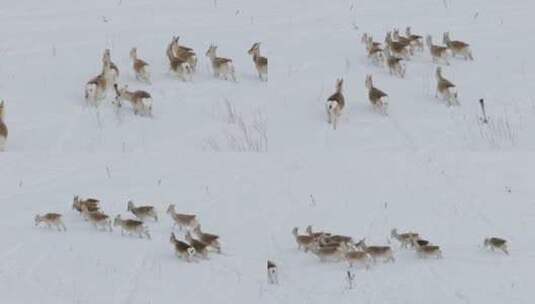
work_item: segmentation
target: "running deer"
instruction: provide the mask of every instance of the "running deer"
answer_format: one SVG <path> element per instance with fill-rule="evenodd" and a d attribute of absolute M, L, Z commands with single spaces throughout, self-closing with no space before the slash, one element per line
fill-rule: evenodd
<path fill-rule="evenodd" d="M 102 59 L 104 67 L 108 66 L 108 68 L 105 68 L 103 71 L 104 76 L 107 82 L 108 83 L 113 85 L 116 84 L 120 73 L 118 68 L 111 60 L 111 53 L 109 49 L 105 49 Z"/>
<path fill-rule="evenodd" d="M 230 78 L 235 82 L 237 82 L 235 75 L 235 70 L 231 59 L 221 57 L 217 57 L 216 52 L 218 47 L 212 44 L 206 52 L 206 56 L 210 59 L 212 66 L 214 77 L 219 78 L 221 77 L 226 80 Z"/>
<path fill-rule="evenodd" d="M 176 76 L 184 82 L 193 80 L 192 79 L 192 77 L 193 71 L 190 64 L 185 60 L 181 58 L 173 58 L 170 62 L 170 67 L 171 71 L 175 73 Z"/>
<path fill-rule="evenodd" d="M 379 42 L 374 42 L 372 36 L 367 34 L 368 33 L 364 33 L 361 38 L 361 44 L 362 42 L 365 46 L 367 51 L 370 51 L 371 48 L 381 48 L 382 46 L 383 45 Z"/>
<path fill-rule="evenodd" d="M 336 131 L 338 117 L 340 116 L 345 106 L 345 100 L 344 96 L 342 92 L 343 86 L 343 79 L 341 78 L 336 80 L 336 92 L 330 96 L 327 100 L 326 107 L 328 119 L 328 123 L 331 124 Z"/>
<path fill-rule="evenodd" d="M 368 57 L 372 62 L 373 63 L 380 66 L 383 64 L 384 60 L 384 54 L 385 50 L 382 49 L 380 45 L 374 45 L 372 40 L 370 39 L 369 38 L 367 50 L 368 52 Z"/>
<path fill-rule="evenodd" d="M 414 241 L 419 239 L 419 234 L 414 232 L 398 233 L 397 228 L 396 230 L 395 228 L 391 230 L 391 237 L 399 241 L 401 245 L 401 248 L 408 248 L 409 245 L 414 246 Z"/>
<path fill-rule="evenodd" d="M 503 252 L 508 255 L 509 253 L 507 247 L 507 241 L 504 239 L 496 237 L 489 237 L 491 238 L 486 238 L 484 241 L 484 246 L 489 248 L 493 251 L 497 249 L 501 250 Z"/>
<path fill-rule="evenodd" d="M 209 258 L 208 257 L 208 245 L 203 242 L 192 237 L 191 233 L 188 230 L 185 235 L 185 239 L 195 250 L 196 254 L 205 259 Z"/>
<path fill-rule="evenodd" d="M 369 262 L 370 258 L 368 254 L 364 251 L 356 250 L 345 244 L 341 244 L 341 249 L 344 253 L 344 258 L 349 265 L 349 267 L 353 267 L 356 263 L 363 266 L 367 269 L 369 269 Z"/>
<path fill-rule="evenodd" d="M 402 58 L 409 61 L 410 57 L 409 44 L 398 41 L 393 41 L 391 32 L 387 32 L 385 39 L 385 42 L 387 46 L 390 50 L 391 52 L 394 56 Z"/>
<path fill-rule="evenodd" d="M 116 95 L 115 102 L 120 108 L 122 105 L 121 101 L 126 100 L 130 102 L 132 106 L 135 115 L 143 115 L 152 116 L 152 103 L 153 101 L 151 95 L 147 92 L 142 90 L 132 91 L 128 91 L 128 86 L 126 85 L 119 89 L 117 84 L 114 85 Z"/>
<path fill-rule="evenodd" d="M 201 230 L 201 226 L 199 223 L 193 230 L 201 242 L 205 243 L 208 247 L 215 249 L 217 253 L 221 253 L 221 245 L 219 241 L 219 236 L 214 234 L 206 233 Z"/>
<path fill-rule="evenodd" d="M 51 229 L 53 225 L 59 231 L 64 230 L 62 231 L 67 231 L 65 224 L 64 224 L 62 219 L 62 215 L 57 213 L 47 213 L 43 215 L 36 215 L 34 221 L 35 219 L 35 226 L 37 226 L 41 223 L 45 223 L 48 228 Z"/>
<path fill-rule="evenodd" d="M 170 62 L 173 62 L 172 58 L 177 59 L 181 59 L 189 64 L 190 72 L 192 73 L 196 72 L 197 63 L 198 59 L 196 54 L 192 48 L 180 45 L 179 42 L 180 36 L 174 36 L 169 46 L 167 51 Z"/>
<path fill-rule="evenodd" d="M 81 214 L 82 212 L 83 217 L 92 224 L 95 228 L 96 229 L 102 228 L 103 230 L 107 230 L 110 232 L 112 231 L 111 220 L 111 218 L 107 215 L 99 211 L 95 211 L 91 212 L 88 209 L 86 205 L 82 205 L 81 210 L 82 208 Z"/>
<path fill-rule="evenodd" d="M 269 260 L 267 262 L 267 271 L 268 283 L 271 284 L 278 284 L 278 272 L 277 265 L 273 262 Z"/>
<path fill-rule="evenodd" d="M 393 32 L 392 36 L 394 40 L 401 43 L 405 45 L 407 45 L 409 52 L 410 56 L 414 54 L 414 49 L 412 43 L 411 45 L 411 40 L 407 37 L 401 36 L 399 33 L 399 29 L 395 28 L 393 31 Z"/>
<path fill-rule="evenodd" d="M 176 238 L 174 233 L 172 231 L 170 238 L 170 243 L 174 245 L 175 250 L 175 254 L 177 257 L 182 258 L 188 262 L 192 262 L 192 257 L 194 256 L 196 252 L 194 248 L 188 244 L 184 242 L 177 239 Z"/>
<path fill-rule="evenodd" d="M 365 85 L 368 90 L 368 97 L 370 102 L 374 108 L 374 109 L 378 109 L 382 111 L 384 113 L 383 114 L 387 115 L 388 100 L 388 95 L 382 91 L 374 87 L 372 77 L 371 75 L 367 75 L 365 83 Z"/>
<path fill-rule="evenodd" d="M 321 262 L 334 261 L 336 262 L 341 260 L 343 256 L 340 246 L 321 246 L 318 244 L 316 244 L 311 248 L 311 252 L 319 258 Z"/>
<path fill-rule="evenodd" d="M 441 250 L 439 246 L 429 244 L 421 245 L 417 242 L 415 242 L 416 247 L 416 252 L 419 258 L 426 258 L 433 257 L 438 259 L 442 258 L 442 254 Z"/>
<path fill-rule="evenodd" d="M 459 105 L 458 96 L 456 90 L 456 86 L 450 81 L 443 77 L 441 67 L 437 67 L 435 75 L 436 76 L 437 86 L 435 97 L 440 98 L 448 102 L 449 106 L 455 105 Z"/>
<path fill-rule="evenodd" d="M 292 234 L 294 235 L 296 242 L 298 246 L 298 250 L 304 250 L 304 252 L 307 252 L 313 248 L 316 243 L 316 241 L 314 237 L 310 235 L 299 235 L 298 233 L 298 229 L 299 228 L 295 227 L 292 230 Z"/>
<path fill-rule="evenodd" d="M 469 60 L 473 61 L 473 58 L 470 46 L 469 44 L 462 41 L 453 40 L 455 41 L 450 40 L 449 32 L 444 32 L 443 35 L 443 42 L 452 53 L 453 57 L 457 55 L 459 55 L 463 56 L 465 60 Z"/>
<path fill-rule="evenodd" d="M 81 213 L 82 211 L 82 206 L 85 206 L 89 212 L 94 212 L 99 210 L 100 208 L 99 203 L 100 205 L 100 200 L 92 198 L 82 199 L 80 199 L 78 195 L 75 195 L 73 201 L 72 208 L 77 211 Z"/>
<path fill-rule="evenodd" d="M 109 84 L 105 76 L 109 72 L 105 72 L 110 69 L 109 67 L 109 63 L 104 63 L 103 71 L 98 75 L 91 79 L 86 83 L 85 90 L 85 99 L 87 103 L 94 106 L 98 106 L 99 102 L 105 97 Z"/>
<path fill-rule="evenodd" d="M 3 100 L 1 100 L 0 103 L 0 152 L 5 151 L 7 140 L 8 134 L 8 130 L 7 126 L 5 122 L 5 104 Z"/>
<path fill-rule="evenodd" d="M 129 211 L 133 214 L 139 219 L 143 221 L 147 220 L 148 219 L 153 219 L 154 221 L 158 221 L 158 217 L 155 208 L 152 206 L 138 206 L 137 208 L 131 200 L 127 202 L 127 211 Z"/>
<path fill-rule="evenodd" d="M 252 47 L 248 50 L 248 54 L 253 56 L 252 57 L 259 77 L 261 81 L 267 81 L 268 79 L 268 59 L 265 57 L 260 55 L 260 42 L 257 42 L 252 45 Z"/>
<path fill-rule="evenodd" d="M 174 204 L 169 205 L 169 206 L 167 210 L 167 214 L 169 214 L 173 220 L 174 223 L 173 226 L 174 227 L 178 226 L 180 230 L 185 229 L 193 229 L 199 225 L 199 223 L 196 215 L 188 214 L 184 214 L 176 213 Z"/>
<path fill-rule="evenodd" d="M 114 221 L 113 225 L 116 226 L 120 226 L 121 228 L 121 235 L 124 235 L 124 232 L 126 232 L 130 235 L 135 234 L 137 234 L 139 238 L 148 237 L 146 238 L 151 239 L 150 233 L 149 232 L 146 226 L 145 227 L 142 221 L 140 221 L 131 219 L 127 219 L 123 220 L 120 215 L 117 215 Z"/>
<path fill-rule="evenodd" d="M 133 48 L 132 48 L 129 54 L 133 62 L 133 67 L 135 74 L 136 79 L 140 81 L 147 82 L 145 83 L 151 84 L 150 76 L 149 65 L 146 61 L 139 59 L 137 53 L 137 48 L 135 47 Z"/>
<path fill-rule="evenodd" d="M 433 44 L 431 35 L 427 35 L 426 38 L 426 42 L 431 54 L 433 62 L 438 64 L 441 60 L 444 64 L 449 65 L 448 56 L 448 48 L 443 46 L 435 45 Z"/>
<path fill-rule="evenodd" d="M 409 40 L 411 45 L 420 51 L 423 51 L 424 49 L 423 37 L 419 35 L 413 34 L 411 32 L 411 28 L 412 27 L 408 26 L 405 31 L 406 35 Z"/>
<path fill-rule="evenodd" d="M 326 237 L 331 236 L 331 234 L 327 232 L 313 232 L 312 227 L 312 225 L 308 225 L 305 230 L 309 236 L 311 236 L 317 241 L 322 237 Z"/>
<path fill-rule="evenodd" d="M 396 75 L 400 77 L 400 78 L 404 78 L 406 70 L 406 68 L 402 65 L 401 61 L 404 59 L 398 57 L 392 56 L 389 49 L 388 48 L 383 51 L 385 52 L 384 53 L 386 58 L 386 63 L 389 70 L 390 75 Z"/>
<path fill-rule="evenodd" d="M 363 239 L 358 242 L 355 246 L 360 248 L 371 256 L 373 262 L 376 263 L 378 259 L 381 259 L 386 262 L 395 262 L 395 258 L 394 258 L 392 249 L 388 246 L 367 246 L 365 242 L 365 239 Z"/>

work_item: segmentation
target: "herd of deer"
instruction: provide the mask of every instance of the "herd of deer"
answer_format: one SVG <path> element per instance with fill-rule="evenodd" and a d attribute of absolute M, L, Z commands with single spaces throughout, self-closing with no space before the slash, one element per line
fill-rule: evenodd
<path fill-rule="evenodd" d="M 387 262 L 395 262 L 392 246 L 367 246 L 364 238 L 356 242 L 351 236 L 333 234 L 328 232 L 314 232 L 310 224 L 306 229 L 306 234 L 299 234 L 297 227 L 293 228 L 292 233 L 294 236 L 299 250 L 306 252 L 311 252 L 319 258 L 321 262 L 328 261 L 340 261 L 345 260 L 351 268 L 355 265 L 359 265 L 368 269 L 371 263 L 375 264 L 380 260 Z M 419 233 L 414 232 L 398 233 L 397 229 L 391 229 L 391 237 L 399 242 L 401 248 L 413 248 L 416 252 L 417 256 L 421 258 L 442 258 L 442 252 L 440 247 L 431 243 L 430 241 L 423 239 Z M 500 250 L 508 255 L 507 245 L 507 241 L 501 238 L 493 237 L 484 239 L 484 246 L 493 250 Z"/>
<path fill-rule="evenodd" d="M 424 40 L 423 36 L 413 34 L 410 27 L 406 27 L 406 36 L 402 36 L 397 29 L 387 33 L 383 44 L 379 42 L 374 41 L 372 36 L 365 33 L 362 35 L 361 42 L 365 45 L 368 57 L 374 64 L 387 67 L 390 74 L 404 79 L 406 72 L 406 67 L 401 61 L 408 60 L 418 52 L 424 52 Z M 450 55 L 454 57 L 460 56 L 467 60 L 473 60 L 472 52 L 469 44 L 462 41 L 451 40 L 448 31 L 443 34 L 443 46 L 434 44 L 430 35 L 426 36 L 425 41 L 432 59 L 433 63 L 449 65 L 448 59 Z M 343 83 L 343 79 L 337 79 L 336 84 L 336 92 L 327 98 L 326 108 L 329 123 L 336 129 L 337 121 L 345 106 L 345 100 L 342 91 Z M 443 76 L 441 66 L 436 68 L 435 75 L 437 84 L 435 97 L 446 101 L 450 106 L 459 105 L 458 96 L 454 84 Z M 380 111 L 386 115 L 388 104 L 388 96 L 386 93 L 374 86 L 372 76 L 368 74 L 365 81 L 365 86 L 368 91 L 368 98 L 374 109 Z"/>
<path fill-rule="evenodd" d="M 121 215 L 117 215 L 112 222 L 111 217 L 103 212 L 100 204 L 100 200 L 92 198 L 81 199 L 76 195 L 73 200 L 72 208 L 80 213 L 84 219 L 95 227 L 95 229 L 103 231 L 112 231 L 112 225 L 121 229 L 121 235 L 135 235 L 141 238 L 151 239 L 151 235 L 145 222 L 150 221 L 158 222 L 158 216 L 155 206 L 135 206 L 132 201 L 128 201 L 127 206 L 127 211 L 131 213 L 137 219 L 122 219 Z M 193 261 L 195 257 L 207 259 L 209 251 L 214 251 L 221 254 L 221 247 L 218 235 L 203 232 L 196 215 L 188 214 L 176 213 L 174 204 L 168 206 L 167 212 L 173 221 L 173 228 L 178 227 L 181 231 L 185 231 L 184 237 L 185 241 L 177 239 L 174 232 L 171 232 L 170 241 L 173 246 L 177 256 L 189 262 Z M 55 228 L 59 231 L 66 231 L 67 229 L 62 219 L 62 215 L 58 213 L 46 213 L 45 215 L 35 215 L 35 227 L 43 223 L 50 229 Z"/>
<path fill-rule="evenodd" d="M 85 87 L 85 99 L 90 104 L 96 106 L 106 97 L 107 91 L 113 89 L 115 93 L 115 99 L 112 103 L 121 108 L 123 101 L 129 101 L 136 115 L 152 116 L 152 105 L 153 101 L 150 93 L 142 90 L 129 91 L 127 85 L 119 87 L 118 83 L 119 73 L 119 68 L 112 62 L 110 50 L 105 49 L 102 59 L 102 72 L 87 83 Z M 374 41 L 372 36 L 364 32 L 361 41 L 365 45 L 368 57 L 373 63 L 381 66 L 386 65 L 390 74 L 404 79 L 406 72 L 406 66 L 402 64 L 402 60 L 408 60 L 417 52 L 423 52 L 424 48 L 423 36 L 413 34 L 410 27 L 406 27 L 406 36 L 400 35 L 399 30 L 395 29 L 391 32 L 387 32 L 384 44 Z M 180 44 L 178 36 L 172 38 L 166 50 L 170 69 L 176 76 L 184 81 L 191 80 L 193 75 L 197 70 L 198 57 L 192 48 Z M 432 37 L 428 34 L 425 40 L 434 63 L 441 63 L 449 65 L 448 56 L 461 56 L 466 60 L 473 60 L 470 44 L 461 41 L 451 40 L 448 32 L 444 32 L 443 37 L 443 46 L 433 44 Z M 211 62 L 214 77 L 236 81 L 235 69 L 231 59 L 217 56 L 217 46 L 211 44 L 205 54 Z M 336 92 L 327 98 L 326 109 L 329 123 L 336 129 L 338 119 L 346 105 L 343 93 L 343 79 L 336 79 Z M 454 84 L 443 76 L 440 65 L 435 72 L 437 84 L 435 97 L 446 101 L 450 106 L 459 105 L 458 96 Z M 365 86 L 368 91 L 368 98 L 374 109 L 378 110 L 387 115 L 388 95 L 375 86 L 371 75 L 366 75 Z M 149 63 L 139 58 L 137 48 L 133 47 L 129 53 L 136 79 L 151 85 Z M 268 59 L 260 54 L 260 41 L 252 45 L 248 52 L 252 57 L 260 80 L 268 81 Z M 0 151 L 4 151 L 7 138 L 7 127 L 4 121 L 4 102 L 0 101 Z"/>
<path fill-rule="evenodd" d="M 152 116 L 152 96 L 147 92 L 142 90 L 132 91 L 128 91 L 128 86 L 118 87 L 119 68 L 111 60 L 110 50 L 106 48 L 102 60 L 103 63 L 102 72 L 87 83 L 85 89 L 85 99 L 89 104 L 97 106 L 100 101 L 106 97 L 106 92 L 113 87 L 116 95 L 114 103 L 120 107 L 123 100 L 130 101 L 135 114 Z M 178 78 L 184 81 L 191 80 L 197 69 L 198 58 L 193 49 L 179 44 L 179 37 L 177 36 L 172 39 L 165 51 L 169 61 L 169 68 Z M 211 62 L 214 77 L 236 82 L 235 68 L 231 59 L 217 56 L 217 46 L 211 44 L 206 52 L 206 56 Z M 132 60 L 132 66 L 137 80 L 151 84 L 149 64 L 138 57 L 137 48 L 133 47 L 130 52 L 130 57 Z M 264 81 L 268 81 L 268 59 L 260 54 L 260 41 L 252 45 L 248 52 L 252 57 L 260 80 Z"/>

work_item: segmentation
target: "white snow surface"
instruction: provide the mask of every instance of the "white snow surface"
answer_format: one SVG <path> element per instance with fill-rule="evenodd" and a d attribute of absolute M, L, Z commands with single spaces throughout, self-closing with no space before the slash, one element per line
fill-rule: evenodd
<path fill-rule="evenodd" d="M 535 257 L 534 155 L 535 97 L 531 94 L 535 78 L 533 22 L 533 0 L 500 1 L 496 0 L 267 0 L 91 0 L 0 0 L 0 98 L 6 100 L 6 123 L 9 129 L 6 152 L 0 153 L 0 203 L 3 213 L 0 228 L 0 303 L 384 303 L 532 303 Z M 450 108 L 435 98 L 434 66 L 427 50 L 407 62 L 407 79 L 396 78 L 369 62 L 360 38 L 365 31 L 381 42 L 387 30 L 409 26 L 419 35 L 431 34 L 437 44 L 446 30 L 453 38 L 470 42 L 475 60 L 452 59 L 442 73 L 457 85 L 461 106 Z M 355 269 L 355 287 L 346 289 L 346 263 L 321 263 L 315 256 L 298 251 L 290 229 L 296 226 L 302 231 L 310 223 L 314 228 L 366 239 L 368 243 L 393 246 L 396 263 L 375 265 L 369 270 Z M 156 206 L 161 221 L 148 224 L 152 241 L 96 230 L 71 209 L 73 195 L 101 198 L 104 212 L 126 216 L 126 201 Z M 87 106 L 82 96 L 85 83 L 100 72 L 102 51 L 110 47 L 113 60 L 121 70 L 119 83 L 152 93 L 154 118 L 136 116 L 127 104 L 117 112 L 110 92 L 99 108 Z M 210 254 L 210 260 L 187 263 L 175 257 L 169 238 L 173 223 L 164 210 L 173 202 L 178 212 L 197 214 L 204 230 L 220 235 L 224 254 Z M 183 44 L 194 48 L 199 58 L 199 70 L 191 82 L 183 82 L 170 75 L 165 50 L 173 35 L 180 35 Z M 442 248 L 444 258 L 423 260 L 389 239 L 390 229 L 417 231 Z M 211 43 L 218 44 L 218 55 L 234 59 L 238 83 L 214 79 L 205 52 Z M 335 130 L 326 123 L 325 103 L 339 77 L 343 77 L 346 106 Z M 364 85 L 366 74 L 373 74 L 375 85 L 389 94 L 389 116 L 372 111 Z M 136 81 L 127 52 L 136 45 L 140 57 L 151 64 L 152 86 Z M 269 58 L 269 82 L 259 82 L 248 49 L 255 41 L 262 41 L 262 54 Z M 49 212 L 63 213 L 67 233 L 34 226 L 33 216 Z M 483 249 L 483 238 L 496 235 L 510 241 L 510 256 Z M 279 286 L 267 285 L 266 260 L 271 259 L 279 266 Z M 240 119 L 261 154 L 246 150 Z M 482 124 L 478 98 L 486 98 L 489 125 Z"/>

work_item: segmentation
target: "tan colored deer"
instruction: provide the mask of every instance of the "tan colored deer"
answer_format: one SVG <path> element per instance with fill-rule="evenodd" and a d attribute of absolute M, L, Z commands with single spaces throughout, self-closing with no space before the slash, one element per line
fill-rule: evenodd
<path fill-rule="evenodd" d="M 114 86 L 116 93 L 115 103 L 120 107 L 122 106 L 121 100 L 125 100 L 129 101 L 132 106 L 135 115 L 141 115 L 152 116 L 152 103 L 153 101 L 151 95 L 147 92 L 142 90 L 132 91 L 128 91 L 128 86 L 126 85 L 119 89 L 116 83 Z"/>
<path fill-rule="evenodd" d="M 0 152 L 5 151 L 7 140 L 8 134 L 8 130 L 7 126 L 5 122 L 5 102 L 2 100 L 0 100 Z"/>
<path fill-rule="evenodd" d="M 383 51 L 385 52 L 384 53 L 386 58 L 386 63 L 389 70 L 389 74 L 392 75 L 396 75 L 400 77 L 400 78 L 404 78 L 406 72 L 406 68 L 401 63 L 403 59 L 398 57 L 392 56 L 389 49 L 388 48 Z"/>
<path fill-rule="evenodd" d="M 145 83 L 151 84 L 150 75 L 149 64 L 145 61 L 138 58 L 137 52 L 137 48 L 135 47 L 133 48 L 132 48 L 129 54 L 133 62 L 133 67 L 136 79 L 140 81 L 147 82 Z"/>
<path fill-rule="evenodd" d="M 196 54 L 192 48 L 180 45 L 179 42 L 180 36 L 175 36 L 170 44 L 168 48 L 168 57 L 171 63 L 173 61 L 172 58 L 176 59 L 180 59 L 188 63 L 192 74 L 196 72 L 197 64 L 198 59 Z"/>
<path fill-rule="evenodd" d="M 199 225 L 199 223 L 196 216 L 197 215 L 176 213 L 175 206 L 174 204 L 170 204 L 167 210 L 167 214 L 169 214 L 173 220 L 174 223 L 173 226 L 174 227 L 178 226 L 180 230 L 185 229 L 193 229 Z"/>
<path fill-rule="evenodd" d="M 437 86 L 435 97 L 447 101 L 450 106 L 459 105 L 458 96 L 455 85 L 447 79 L 443 77 L 441 67 L 437 67 L 435 75 L 436 76 Z"/>
<path fill-rule="evenodd" d="M 305 230 L 309 236 L 311 236 L 317 241 L 322 237 L 326 237 L 331 236 L 331 233 L 325 232 L 319 231 L 321 232 L 313 232 L 312 227 L 312 225 L 308 225 Z"/>
<path fill-rule="evenodd" d="M 194 256 L 196 252 L 194 248 L 188 244 L 184 242 L 177 239 L 176 238 L 174 233 L 171 233 L 170 239 L 170 243 L 173 244 L 175 251 L 175 255 L 180 258 L 182 258 L 188 262 L 192 262 L 192 257 Z"/>
<path fill-rule="evenodd" d="M 105 98 L 106 94 L 109 84 L 105 76 L 107 70 L 109 70 L 109 63 L 105 63 L 102 72 L 98 75 L 87 82 L 85 88 L 85 99 L 87 103 L 94 106 L 98 106 L 100 101 Z"/>
<path fill-rule="evenodd" d="M 248 54 L 252 56 L 259 78 L 263 81 L 267 81 L 268 79 L 268 59 L 265 57 L 260 55 L 260 42 L 257 42 L 252 45 L 252 47 L 248 50 Z"/>
<path fill-rule="evenodd" d="M 382 44 L 379 42 L 375 42 L 373 41 L 373 37 L 367 33 L 364 33 L 361 38 L 361 44 L 362 42 L 365 46 L 367 51 L 368 51 L 372 48 L 382 48 Z"/>
<path fill-rule="evenodd" d="M 101 228 L 104 230 L 108 230 L 110 232 L 112 231 L 111 220 L 111 218 L 107 215 L 99 211 L 96 211 L 90 212 L 85 204 L 81 206 L 82 211 L 81 212 L 83 217 L 88 221 L 98 230 Z"/>
<path fill-rule="evenodd" d="M 319 258 L 321 262 L 325 262 L 332 261 L 336 262 L 341 260 L 343 257 L 343 253 L 340 247 L 341 246 L 319 246 L 319 244 L 315 244 L 311 249 L 311 252 Z"/>
<path fill-rule="evenodd" d="M 443 46 L 435 45 L 433 44 L 431 35 L 427 35 L 426 38 L 426 42 L 431 54 L 433 62 L 438 64 L 441 60 L 444 64 L 449 65 L 448 56 L 448 48 Z"/>
<path fill-rule="evenodd" d="M 410 55 L 409 44 L 398 41 L 393 41 L 391 32 L 387 32 L 385 39 L 385 42 L 390 51 L 394 56 L 402 58 L 406 60 L 410 60 Z"/>
<path fill-rule="evenodd" d="M 211 44 L 205 55 L 210 59 L 212 66 L 214 77 L 219 78 L 221 77 L 226 80 L 230 78 L 235 82 L 237 82 L 235 75 L 235 70 L 231 59 L 221 57 L 217 57 L 216 50 L 217 52 L 217 46 Z"/>
<path fill-rule="evenodd" d="M 73 201 L 72 208 L 77 211 L 81 213 L 82 211 L 82 206 L 86 206 L 87 210 L 90 212 L 98 211 L 100 208 L 99 203 L 100 205 L 100 200 L 92 198 L 82 199 L 77 195 L 75 195 Z"/>
<path fill-rule="evenodd" d="M 411 40 L 407 37 L 401 36 L 399 32 L 399 29 L 395 28 L 393 31 L 393 32 L 392 36 L 394 40 L 408 46 L 409 53 L 411 56 L 414 55 L 414 48 L 412 44 L 411 45 Z"/>
<path fill-rule="evenodd" d="M 104 76 L 108 84 L 112 85 L 116 84 L 119 76 L 120 75 L 118 67 L 112 62 L 111 57 L 111 53 L 109 49 L 105 49 L 102 59 L 104 67 L 105 66 L 109 65 L 109 69 L 104 69 Z"/>
<path fill-rule="evenodd" d="M 442 254 L 441 250 L 439 246 L 429 244 L 421 245 L 417 242 L 415 242 L 416 247 L 416 252 L 419 258 L 426 258 L 433 257 L 438 259 L 442 258 Z"/>
<path fill-rule="evenodd" d="M 310 250 L 315 246 L 316 242 L 314 236 L 308 235 L 299 235 L 298 233 L 298 229 L 299 228 L 295 227 L 292 230 L 292 234 L 294 235 L 296 242 L 298 246 L 298 250 L 304 250 L 304 252 L 308 252 Z"/>
<path fill-rule="evenodd" d="M 368 90 L 368 97 L 370 102 L 374 108 L 374 109 L 378 109 L 382 111 L 384 115 L 387 115 L 388 100 L 388 95 L 382 91 L 374 87 L 372 77 L 371 75 L 367 75 L 365 83 L 365 86 Z"/>
<path fill-rule="evenodd" d="M 415 48 L 420 51 L 423 51 L 424 49 L 423 37 L 419 35 L 413 34 L 411 32 L 411 28 L 412 27 L 408 26 L 405 31 L 406 35 L 409 40 L 411 45 Z"/>
<path fill-rule="evenodd" d="M 364 251 L 355 250 L 346 244 L 344 243 L 340 245 L 344 255 L 344 258 L 349 265 L 349 267 L 353 267 L 356 264 L 364 266 L 367 269 L 369 269 L 370 265 L 369 266 L 370 258 L 369 254 Z"/>
<path fill-rule="evenodd" d="M 391 237 L 399 241 L 401 245 L 402 248 L 408 248 L 409 245 L 414 246 L 414 242 L 419 238 L 419 234 L 414 232 L 398 233 L 397 228 L 396 230 L 395 228 L 391 230 Z"/>
<path fill-rule="evenodd" d="M 192 237 L 191 233 L 188 230 L 185 235 L 185 239 L 195 250 L 196 254 L 205 259 L 209 258 L 208 257 L 208 245 L 203 242 Z"/>
<path fill-rule="evenodd" d="M 142 221 L 144 221 L 148 219 L 153 219 L 154 221 L 158 221 L 158 217 L 156 211 L 156 209 L 152 206 L 138 206 L 137 208 L 131 200 L 127 202 L 127 211 L 129 211 Z"/>
<path fill-rule="evenodd" d="M 345 106 L 345 99 L 342 91 L 343 89 L 343 79 L 341 78 L 336 80 L 336 92 L 327 99 L 326 108 L 328 119 L 328 123 L 332 125 L 336 131 L 338 117 L 340 116 Z"/>
<path fill-rule="evenodd" d="M 199 239 L 200 241 L 204 243 L 209 247 L 214 248 L 217 253 L 221 253 L 221 248 L 220 239 L 218 235 L 203 232 L 201 229 L 201 225 L 199 223 L 193 230 L 193 231 Z"/>
<path fill-rule="evenodd" d="M 131 219 L 127 219 L 123 220 L 120 215 L 117 215 L 115 219 L 114 220 L 114 226 L 120 226 L 121 228 L 121 235 L 124 235 L 124 232 L 126 232 L 130 235 L 135 234 L 137 234 L 139 238 L 143 238 L 143 236 L 148 237 L 146 238 L 151 239 L 151 237 L 147 227 L 145 226 L 144 225 L 142 221 L 135 220 Z"/>
<path fill-rule="evenodd" d="M 50 230 L 53 226 L 57 228 L 58 231 L 62 231 L 61 230 L 65 231 L 67 230 L 65 225 L 62 220 L 62 215 L 57 213 L 47 213 L 43 215 L 36 215 L 34 219 L 35 221 L 35 226 L 37 226 L 41 223 L 45 223 Z"/>
<path fill-rule="evenodd" d="M 354 246 L 359 247 L 364 251 L 370 255 L 374 263 L 376 263 L 378 259 L 381 259 L 385 262 L 395 262 L 395 258 L 394 258 L 392 249 L 388 246 L 367 246 L 365 243 L 365 239 L 362 239 Z"/>
<path fill-rule="evenodd" d="M 379 66 L 383 65 L 384 59 L 384 54 L 385 50 L 382 49 L 380 45 L 376 45 L 375 46 L 370 36 L 370 38 L 368 42 L 367 52 L 368 50 L 368 57 L 372 62 L 373 63 Z"/>
<path fill-rule="evenodd" d="M 457 55 L 463 56 L 465 60 L 469 60 L 473 61 L 473 58 L 471 49 L 469 44 L 462 41 L 453 40 L 455 41 L 450 40 L 449 32 L 444 32 L 443 35 L 443 42 L 448 48 L 452 53 L 453 57 Z"/>

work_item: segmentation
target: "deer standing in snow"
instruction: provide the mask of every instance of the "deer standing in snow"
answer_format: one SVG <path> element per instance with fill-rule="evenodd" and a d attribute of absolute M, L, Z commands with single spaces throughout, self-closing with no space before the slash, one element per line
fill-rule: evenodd
<path fill-rule="evenodd" d="M 333 129 L 336 129 L 338 117 L 340 116 L 345 106 L 345 100 L 344 96 L 342 92 L 343 86 L 343 79 L 341 78 L 336 80 L 336 89 L 335 93 L 330 96 L 327 100 L 326 107 L 328 118 L 328 123 L 333 125 Z"/>
<path fill-rule="evenodd" d="M 267 81 L 268 79 L 268 59 L 265 57 L 260 55 L 260 42 L 257 42 L 253 44 L 253 45 L 249 50 L 247 54 L 252 55 L 255 66 L 258 73 L 259 78 L 263 81 Z"/>

